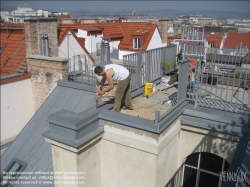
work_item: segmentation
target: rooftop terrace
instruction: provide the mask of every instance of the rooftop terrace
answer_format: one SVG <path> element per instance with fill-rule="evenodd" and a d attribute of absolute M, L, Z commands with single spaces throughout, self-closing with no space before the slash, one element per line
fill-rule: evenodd
<path fill-rule="evenodd" d="M 113 63 L 121 64 L 128 68 L 132 75 L 131 90 L 133 97 L 132 103 L 135 110 L 126 110 L 122 109 L 121 113 L 127 114 L 138 117 L 151 120 L 156 120 L 157 116 L 165 113 L 175 105 L 186 99 L 194 103 L 195 106 L 201 106 L 228 111 L 240 113 L 249 113 L 249 101 L 250 71 L 247 63 L 242 63 L 248 61 L 248 56 L 244 56 L 246 51 L 238 51 L 236 52 L 228 50 L 218 50 L 209 52 L 210 56 L 203 54 L 209 49 L 202 47 L 195 50 L 193 46 L 185 46 L 183 53 L 183 61 L 176 66 L 176 59 L 177 49 L 174 45 L 129 55 L 125 55 L 123 61 L 114 60 Z M 100 98 L 97 103 L 97 108 L 107 104 L 112 108 L 110 104 L 114 102 L 114 90 Z M 156 85 L 155 92 L 151 96 L 147 97 L 143 94 L 145 82 L 150 82 Z M 162 78 L 167 75 L 172 78 L 167 86 L 161 86 Z M 92 73 L 85 78 L 93 82 L 93 86 L 96 84 L 94 80 L 98 77 Z M 90 68 L 87 72 L 93 72 L 94 67 L 84 66 Z M 164 62 L 168 63 L 171 65 L 164 69 Z M 189 59 L 194 59 L 194 65 Z M 82 76 L 80 79 L 84 79 Z"/>

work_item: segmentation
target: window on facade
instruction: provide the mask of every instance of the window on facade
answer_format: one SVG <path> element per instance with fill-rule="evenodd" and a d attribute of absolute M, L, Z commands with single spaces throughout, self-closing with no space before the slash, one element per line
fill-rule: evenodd
<path fill-rule="evenodd" d="M 4 49 L 4 46 L 0 46 L 0 52 L 1 54 Z"/>
<path fill-rule="evenodd" d="M 141 38 L 134 38 L 134 49 L 139 49 L 141 46 Z"/>
<path fill-rule="evenodd" d="M 227 171 L 229 167 L 229 163 L 220 157 L 210 153 L 202 152 L 200 153 L 196 153 L 192 154 L 186 158 L 184 165 L 183 172 L 182 186 L 185 187 L 191 187 L 189 186 L 198 187 L 207 187 L 216 186 L 220 187 L 222 186 L 222 182 L 220 179 L 220 173 Z"/>
<path fill-rule="evenodd" d="M 13 159 L 12 161 L 3 172 L 1 177 L 1 181 L 0 186 L 3 187 L 7 187 L 12 185 L 14 181 L 16 181 L 17 178 L 20 174 L 25 168 L 27 164 L 18 159 Z"/>

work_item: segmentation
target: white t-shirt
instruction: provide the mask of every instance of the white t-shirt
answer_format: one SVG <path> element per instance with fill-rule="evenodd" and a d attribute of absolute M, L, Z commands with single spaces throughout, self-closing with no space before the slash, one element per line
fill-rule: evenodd
<path fill-rule="evenodd" d="M 109 69 L 113 69 L 114 73 L 113 77 L 112 78 L 114 82 L 118 82 L 119 80 L 123 80 L 127 78 L 129 76 L 129 72 L 128 69 L 123 66 L 116 64 L 109 64 L 104 66 L 105 68 L 105 72 Z"/>

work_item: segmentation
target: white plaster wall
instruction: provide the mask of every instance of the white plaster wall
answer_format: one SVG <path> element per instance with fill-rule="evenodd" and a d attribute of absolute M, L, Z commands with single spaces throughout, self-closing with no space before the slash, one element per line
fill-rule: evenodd
<path fill-rule="evenodd" d="M 148 46 L 147 50 L 154 49 L 154 48 L 158 48 L 166 46 L 166 42 L 164 45 L 162 42 L 162 40 L 159 33 L 158 29 L 155 29 L 155 30 L 151 39 Z"/>
<path fill-rule="evenodd" d="M 179 185 L 181 181 L 182 169 L 182 165 L 185 158 L 194 152 L 207 152 L 215 154 L 225 159 L 230 163 L 234 154 L 238 141 L 238 137 L 217 133 L 199 128 L 189 127 L 181 125 L 181 115 L 172 125 L 165 130 L 162 134 L 158 135 L 129 127 L 107 122 L 104 123 L 104 133 L 101 142 L 101 175 L 102 187 L 113 186 L 152 186 L 161 187 L 166 185 L 169 181 L 174 182 Z"/>
<path fill-rule="evenodd" d="M 25 80 L 19 81 L 2 85 L 1 86 L 1 145 L 3 145 L 8 142 L 13 140 L 14 137 L 18 135 L 18 134 L 28 122 L 34 114 L 34 110 L 32 97 L 33 97 L 31 82 L 31 79 L 27 79 Z"/>
<path fill-rule="evenodd" d="M 155 186 L 156 175 L 157 157 L 157 135 L 133 128 L 128 127 L 112 123 L 105 122 L 104 127 L 104 132 L 103 137 L 101 141 L 101 174 L 102 187 L 120 187 L 137 186 L 150 187 Z"/>
<path fill-rule="evenodd" d="M 71 35 L 67 36 L 66 36 L 61 44 L 58 49 L 59 51 L 58 50 L 59 57 L 64 57 L 68 58 L 68 48 L 69 50 L 69 58 L 71 58 L 75 55 L 83 54 L 87 54 L 86 53 L 82 48 L 75 38 L 74 37 L 70 31 L 67 33 Z M 68 46 L 68 41 L 67 43 L 68 38 L 69 36 L 69 49 Z"/>
<path fill-rule="evenodd" d="M 156 187 L 161 187 L 165 186 L 174 175 L 175 173 L 178 168 L 177 164 L 178 154 L 178 148 L 177 150 L 179 138 L 179 132 L 166 146 L 161 152 L 158 156 L 157 161 L 157 168 L 156 183 Z M 178 185 L 173 185 L 176 186 Z"/>
<path fill-rule="evenodd" d="M 57 182 L 56 187 L 78 187 L 82 186 L 93 187 L 101 187 L 101 165 L 100 140 L 101 136 L 97 137 L 86 144 L 86 145 L 79 149 L 74 148 L 47 138 L 45 140 L 51 144 L 52 150 L 53 165 L 55 176 L 59 178 L 54 180 Z M 62 173 L 70 173 L 66 175 L 69 177 L 79 177 L 68 182 L 74 182 L 74 184 L 67 184 L 59 183 L 63 181 L 58 177 L 62 177 Z M 78 172 L 78 174 L 72 174 L 69 172 Z"/>
<path fill-rule="evenodd" d="M 110 43 L 110 47 L 114 47 L 114 48 L 118 49 L 118 47 L 120 43 L 120 41 L 111 41 Z"/>
<path fill-rule="evenodd" d="M 97 43 L 101 43 L 103 35 L 93 35 L 87 36 L 87 31 L 86 31 L 79 29 L 78 30 L 77 36 L 80 38 L 85 38 L 85 48 L 90 52 L 88 53 L 96 52 L 97 50 L 96 45 Z"/>
<path fill-rule="evenodd" d="M 215 154 L 223 158 L 229 162 L 230 163 L 231 163 L 234 153 L 238 143 L 239 137 L 224 134 L 210 131 L 203 129 L 193 128 L 195 127 L 182 126 L 182 128 L 180 136 L 180 140 L 177 148 L 178 148 L 179 152 L 178 153 L 178 158 L 177 165 L 180 166 L 186 157 L 193 153 L 198 152 L 207 152 Z"/>
<path fill-rule="evenodd" d="M 103 121 L 104 129 L 104 133 L 91 142 L 86 145 L 78 151 L 77 156 L 70 152 L 75 150 L 68 148 L 60 149 L 52 146 L 53 150 L 54 168 L 55 171 L 69 171 L 75 169 L 79 171 L 86 171 L 86 182 L 87 186 L 116 187 L 140 186 L 147 187 L 180 186 L 181 180 L 183 162 L 186 157 L 195 152 L 207 152 L 215 154 L 225 159 L 230 163 L 237 145 L 239 137 L 228 135 L 190 126 L 181 125 L 181 116 L 166 129 L 160 135 L 134 128 L 125 126 L 107 121 Z M 65 149 L 72 150 L 67 153 Z"/>
<path fill-rule="evenodd" d="M 124 145 L 118 144 L 115 142 L 111 142 L 106 140 L 102 140 L 101 144 L 102 150 L 102 159 L 101 157 L 102 162 L 101 171 L 102 169 L 101 175 L 102 187 L 117 187 L 117 186 L 121 187 L 136 186 L 151 187 L 155 186 L 156 168 L 157 156 L 153 154 Z"/>
<path fill-rule="evenodd" d="M 156 187 L 161 187 L 166 185 L 166 184 L 172 177 L 178 168 L 177 169 L 178 148 L 177 150 L 180 135 L 181 125 L 181 118 L 179 117 L 175 122 L 160 135 L 159 142 L 159 153 L 157 159 L 156 183 Z"/>
<path fill-rule="evenodd" d="M 123 55 L 127 55 L 135 53 L 137 53 L 137 51 L 131 51 L 119 50 L 119 59 L 123 60 L 121 59 L 123 59 Z"/>
<path fill-rule="evenodd" d="M 78 161 L 77 159 L 78 165 L 78 169 L 79 173 L 81 171 L 86 173 L 85 176 L 84 182 L 85 182 L 83 186 L 94 187 L 101 187 L 101 147 L 101 143 L 99 140 L 94 143 L 89 145 L 90 148 L 89 148 L 85 150 L 78 156 Z"/>

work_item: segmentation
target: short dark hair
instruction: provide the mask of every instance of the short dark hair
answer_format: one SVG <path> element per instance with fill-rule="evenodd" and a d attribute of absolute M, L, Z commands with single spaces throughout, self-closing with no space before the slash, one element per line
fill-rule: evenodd
<path fill-rule="evenodd" d="M 98 67 L 94 67 L 96 68 L 94 70 L 95 74 L 101 73 L 103 69 L 104 68 L 100 66 L 96 66 Z"/>

